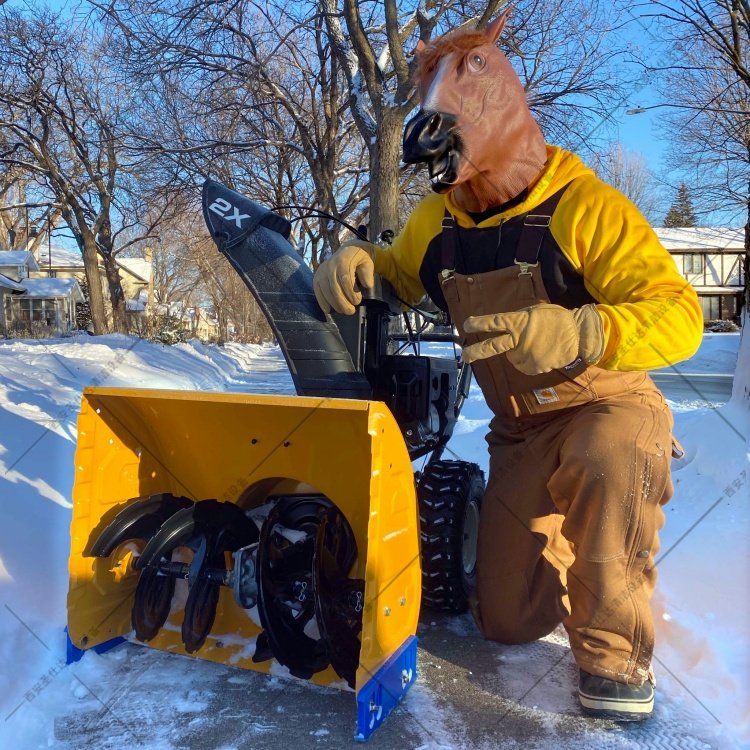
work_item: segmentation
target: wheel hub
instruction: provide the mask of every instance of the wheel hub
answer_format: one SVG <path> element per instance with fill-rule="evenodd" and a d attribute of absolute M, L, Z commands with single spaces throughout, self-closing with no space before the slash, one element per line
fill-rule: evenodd
<path fill-rule="evenodd" d="M 465 575 L 472 575 L 476 566 L 477 552 L 477 545 L 479 525 L 479 510 L 476 502 L 470 501 L 466 503 L 464 514 L 462 551 L 462 564 Z"/>

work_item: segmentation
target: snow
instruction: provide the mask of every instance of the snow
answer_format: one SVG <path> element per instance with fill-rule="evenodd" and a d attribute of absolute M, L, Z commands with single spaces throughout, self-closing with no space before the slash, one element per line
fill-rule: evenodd
<path fill-rule="evenodd" d="M 695 227 L 685 228 L 668 228 L 658 227 L 655 231 L 662 245 L 669 251 L 690 250 L 736 251 L 740 252 L 744 250 L 744 228 Z"/>
<path fill-rule="evenodd" d="M 126 300 L 126 309 L 130 312 L 145 312 L 146 308 L 146 303 L 145 303 L 139 299 L 132 300 Z"/>
<path fill-rule="evenodd" d="M 23 284 L 26 290 L 25 297 L 44 298 L 67 298 L 72 296 L 78 301 L 82 302 L 84 299 L 83 294 L 77 280 L 72 278 L 30 278 L 24 279 Z"/>
<path fill-rule="evenodd" d="M 68 541 L 77 411 L 82 387 L 90 385 L 293 393 L 292 382 L 277 347 L 231 344 L 220 347 L 191 342 L 170 347 L 118 335 L 54 340 L 0 342 L 0 600 L 0 746 L 29 750 L 41 747 L 79 748 L 82 735 L 90 748 L 134 746 L 163 750 L 193 745 L 183 738 L 204 736 L 202 747 L 257 747 L 263 737 L 292 739 L 283 729 L 305 699 L 312 705 L 303 733 L 311 746 L 341 743 L 333 724 L 345 710 L 353 711 L 351 695 L 290 681 L 286 669 L 276 665 L 268 678 L 222 666 L 128 645 L 100 656 L 89 652 L 77 665 L 64 665 Z M 444 707 L 452 685 L 470 684 L 481 699 L 498 695 L 514 707 L 504 729 L 508 747 L 531 747 L 522 736 L 512 737 L 512 721 L 529 717 L 545 740 L 537 747 L 576 748 L 696 747 L 750 748 L 750 651 L 746 634 L 750 613 L 750 511 L 748 487 L 750 416 L 750 361 L 741 360 L 732 401 L 716 409 L 695 409 L 675 401 L 676 434 L 686 448 L 686 459 L 674 466 L 675 497 L 665 508 L 667 521 L 661 536 L 660 580 L 653 606 L 656 614 L 658 703 L 652 727 L 628 733 L 579 718 L 574 691 L 574 666 L 562 629 L 528 647 L 500 646 L 478 640 L 470 616 L 420 626 L 420 637 L 431 649 L 420 651 L 420 678 L 390 722 L 400 721 L 416 735 L 409 748 L 497 747 L 497 738 L 471 739 L 472 720 Z M 485 436 L 489 415 L 480 393 L 473 388 L 448 451 L 487 466 Z M 740 336 L 708 333 L 699 352 L 681 371 L 713 376 L 733 371 Z M 440 658 L 429 637 L 439 633 L 456 644 L 461 656 Z M 217 715 L 242 728 L 243 736 L 215 737 Z M 473 655 L 463 642 L 485 650 L 475 666 L 460 666 Z M 247 707 L 232 702 L 249 690 L 256 691 Z M 264 714 L 256 701 L 263 692 L 272 700 Z"/>
<path fill-rule="evenodd" d="M 685 374 L 702 374 L 718 376 L 734 374 L 737 363 L 740 333 L 705 333 L 700 348 L 692 358 L 665 369 Z"/>
<path fill-rule="evenodd" d="M 24 287 L 12 279 L 0 273 L 0 287 L 16 292 L 23 292 L 25 291 Z"/>
<path fill-rule="evenodd" d="M 150 260 L 140 257 L 119 257 L 117 260 L 118 265 L 127 271 L 136 276 L 142 281 L 147 282 L 151 279 L 152 264 Z"/>
<path fill-rule="evenodd" d="M 52 263 L 53 267 L 78 268 L 83 269 L 84 265 L 82 256 L 80 251 L 74 251 L 53 245 L 51 249 Z M 48 246 L 44 246 L 39 249 L 38 254 L 39 263 L 42 268 L 49 267 L 49 256 L 50 254 Z"/>
<path fill-rule="evenodd" d="M 29 270 L 34 271 L 40 271 L 33 254 L 27 251 L 4 251 L 0 250 L 0 267 L 28 266 Z"/>

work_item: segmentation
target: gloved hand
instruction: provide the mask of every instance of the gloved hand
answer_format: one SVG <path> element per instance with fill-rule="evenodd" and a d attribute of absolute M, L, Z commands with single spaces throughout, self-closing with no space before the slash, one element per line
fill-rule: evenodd
<path fill-rule="evenodd" d="M 465 333 L 498 333 L 499 335 L 463 348 L 463 358 L 466 363 L 506 352 L 509 361 L 520 371 L 528 375 L 537 375 L 564 367 L 580 357 L 589 364 L 598 362 L 604 351 L 604 335 L 602 321 L 593 303 L 571 310 L 557 305 L 546 303 L 511 312 L 469 317 L 463 325 Z"/>
<path fill-rule="evenodd" d="M 362 294 L 354 288 L 355 281 L 365 288 L 372 288 L 374 284 L 374 259 L 375 248 L 373 244 L 360 240 L 350 240 L 343 243 L 338 250 L 327 260 L 320 264 L 315 273 L 313 282 L 315 296 L 322 310 L 327 313 L 332 309 L 342 314 L 354 314 L 356 305 L 361 302 Z"/>

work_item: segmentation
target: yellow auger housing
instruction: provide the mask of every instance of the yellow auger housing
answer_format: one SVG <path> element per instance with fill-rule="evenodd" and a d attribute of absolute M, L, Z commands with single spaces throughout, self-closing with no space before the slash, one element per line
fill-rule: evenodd
<path fill-rule="evenodd" d="M 124 539 L 106 558 L 90 556 L 92 546 L 111 520 L 135 499 L 165 493 L 195 501 L 216 499 L 234 504 L 245 512 L 266 505 L 270 498 L 323 495 L 343 514 L 354 535 L 357 555 L 347 576 L 364 580 L 359 650 L 354 687 L 370 718 L 377 719 L 388 699 L 397 700 L 416 674 L 411 638 L 416 630 L 420 601 L 420 575 L 417 509 L 412 468 L 398 425 L 383 403 L 354 400 L 152 390 L 90 388 L 85 390 L 78 425 L 68 604 L 68 633 L 74 647 L 87 649 L 130 633 L 134 594 L 141 573 L 134 566 L 145 540 Z M 213 627 L 195 657 L 269 673 L 272 661 L 253 662 L 254 646 L 262 630 L 256 612 L 241 609 L 228 587 L 221 587 Z M 187 654 L 180 635 L 187 581 L 178 579 L 167 621 L 147 645 L 158 649 Z M 395 655 L 398 695 L 369 695 L 367 685 Z M 345 684 L 330 665 L 310 678 L 319 685 Z M 186 564 L 194 557 L 189 549 L 180 547 Z M 388 690 L 381 675 L 371 687 Z"/>

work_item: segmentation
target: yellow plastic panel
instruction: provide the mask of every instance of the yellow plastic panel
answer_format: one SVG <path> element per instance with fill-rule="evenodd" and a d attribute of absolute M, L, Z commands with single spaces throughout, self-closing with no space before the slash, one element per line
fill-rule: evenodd
<path fill-rule="evenodd" d="M 84 391 L 78 429 L 71 538 L 68 628 L 72 642 L 80 648 L 88 648 L 131 631 L 130 614 L 138 574 L 129 567 L 134 545 L 123 545 L 107 560 L 84 556 L 88 546 L 129 500 L 165 491 L 199 500 L 214 498 L 251 507 L 262 504 L 270 494 L 318 491 L 335 503 L 350 522 L 358 547 L 358 557 L 350 576 L 366 580 L 361 659 L 356 681 L 358 690 L 398 646 L 417 630 L 421 577 L 419 561 L 417 509 L 412 469 L 400 431 L 388 409 L 381 402 L 178 391 L 93 388 Z M 208 640 L 194 656 L 262 672 L 269 672 L 271 661 L 257 664 L 251 660 L 260 627 L 239 607 L 228 589 L 222 589 L 215 622 Z M 170 618 L 149 646 L 185 654 L 179 634 L 187 585 L 178 580 Z M 342 682 L 331 668 L 312 677 L 320 685 Z"/>

